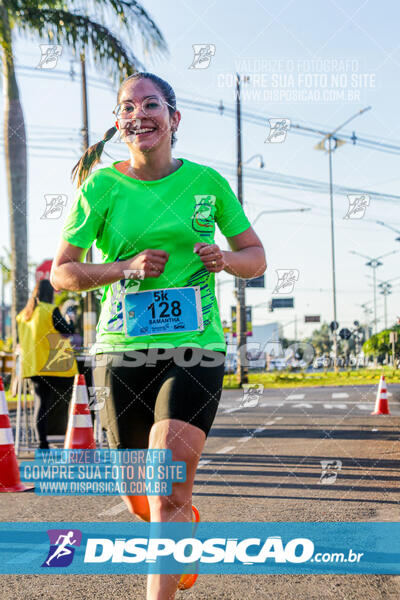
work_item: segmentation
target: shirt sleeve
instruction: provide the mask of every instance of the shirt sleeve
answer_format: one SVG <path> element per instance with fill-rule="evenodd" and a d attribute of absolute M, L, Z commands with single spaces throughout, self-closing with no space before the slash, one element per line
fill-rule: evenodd
<path fill-rule="evenodd" d="M 62 316 L 57 306 L 53 312 L 52 316 L 54 328 L 59 332 L 63 334 L 73 334 L 75 329 L 72 323 L 69 324 Z"/>
<path fill-rule="evenodd" d="M 251 225 L 240 203 L 227 180 L 217 172 L 218 177 L 217 180 L 217 195 L 215 219 L 222 234 L 226 237 L 231 237 L 239 234 L 247 230 Z"/>
<path fill-rule="evenodd" d="M 108 196 L 99 184 L 99 170 L 88 177 L 76 192 L 73 205 L 64 225 L 62 232 L 62 236 L 64 240 L 76 246 L 87 249 L 91 247 L 93 243 L 97 238 L 103 226 L 107 211 L 106 207 Z"/>

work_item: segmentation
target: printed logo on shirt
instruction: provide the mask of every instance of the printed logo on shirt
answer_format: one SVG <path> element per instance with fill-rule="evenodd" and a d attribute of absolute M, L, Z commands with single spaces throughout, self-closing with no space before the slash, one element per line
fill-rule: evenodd
<path fill-rule="evenodd" d="M 65 372 L 70 370 L 74 365 L 75 360 L 73 350 L 68 339 L 66 338 L 60 338 L 60 333 L 51 333 L 46 336 L 49 346 L 49 353 L 45 364 L 41 370 L 41 372 Z"/>
<path fill-rule="evenodd" d="M 206 194 L 204 195 L 194 195 L 195 205 L 192 220 L 192 226 L 194 230 L 204 235 L 210 235 L 214 230 L 214 219 L 216 207 L 216 195 Z"/>

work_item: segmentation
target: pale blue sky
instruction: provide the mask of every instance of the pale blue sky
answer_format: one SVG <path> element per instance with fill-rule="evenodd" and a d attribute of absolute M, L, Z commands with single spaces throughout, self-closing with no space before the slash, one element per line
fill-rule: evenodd
<path fill-rule="evenodd" d="M 147 69 L 170 81 L 179 98 L 211 101 L 217 105 L 221 99 L 229 106 L 233 105 L 232 74 L 237 71 L 252 76 L 243 96 L 243 110 L 265 116 L 265 126 L 243 123 L 243 159 L 261 152 L 268 171 L 328 182 L 328 156 L 313 149 L 318 139 L 289 132 L 283 144 L 266 144 L 268 117 L 285 117 L 296 123 L 327 130 L 334 128 L 362 108 L 371 105 L 372 109 L 345 128 L 344 132 L 400 145 L 400 127 L 398 118 L 400 51 L 398 34 L 399 8 L 396 1 L 326 0 L 295 0 L 285 3 L 270 0 L 215 2 L 145 0 L 143 5 L 153 17 L 165 36 L 170 52 L 170 57 L 154 62 L 144 59 Z M 56 69 L 45 72 L 33 69 L 41 58 L 38 44 L 47 40 L 28 40 L 18 36 L 15 46 L 19 82 L 29 139 L 29 253 L 31 259 L 38 262 L 53 255 L 66 212 L 59 220 L 41 219 L 45 205 L 44 194 L 66 194 L 71 206 L 74 191 L 69 178 L 71 168 L 80 154 L 79 130 L 81 126 L 80 90 L 78 76 L 74 83 L 61 73 L 69 71 L 71 54 L 66 46 Z M 328 194 L 252 184 L 244 179 L 245 210 L 252 221 L 261 210 L 311 206 L 312 212 L 269 215 L 260 218 L 255 227 L 265 246 L 269 267 L 266 290 L 252 290 L 247 294 L 251 304 L 260 304 L 269 300 L 277 279 L 275 270 L 283 268 L 299 269 L 300 275 L 294 291 L 296 309 L 267 312 L 266 306 L 255 309 L 254 322 L 258 324 L 275 320 L 289 324 L 297 314 L 299 335 L 307 335 L 314 326 L 303 324 L 304 314 L 321 314 L 323 321 L 332 319 L 329 201 Z M 359 304 L 372 300 L 372 290 L 363 259 L 350 254 L 350 249 L 373 257 L 400 247 L 395 234 L 373 222 L 378 219 L 400 228 L 399 204 L 378 200 L 373 195 L 363 220 L 344 220 L 348 204 L 346 196 L 335 195 L 335 214 L 338 320 L 344 327 L 363 317 Z M 229 116 L 196 111 L 181 107 L 182 117 L 175 154 L 216 167 L 215 160 L 235 164 L 235 122 Z M 333 166 L 335 183 L 362 190 L 399 194 L 398 156 L 347 144 L 335 151 Z M 97 69 L 88 66 L 91 142 L 97 141 L 113 121 L 111 112 L 115 104 L 116 90 Z M 193 56 L 192 44 L 215 44 L 215 53 L 208 69 L 189 69 Z M 342 90 L 344 95 L 336 100 L 325 99 L 323 86 L 330 83 L 334 67 L 342 69 L 342 88 L 332 88 L 335 95 Z M 6 191 L 4 175 L 4 155 L 0 146 L 0 221 L 7 223 Z M 399 255 L 388 256 L 378 273 L 378 279 L 390 279 L 398 275 Z M 400 285 L 394 281 L 393 293 L 388 300 L 389 325 L 400 312 L 398 305 Z M 108 144 L 104 164 L 129 156 L 122 144 Z M 231 283 L 222 286 L 222 317 L 227 318 L 233 300 Z M 280 101 L 270 101 L 272 88 L 285 94 Z M 379 296 L 378 315 L 383 318 L 383 296 Z M 308 94 L 307 100 L 295 100 L 297 91 Z M 142 59 L 141 44 L 136 40 L 135 52 Z M 4 244 L 8 244 L 8 227 L 4 227 Z M 288 324 L 287 334 L 293 335 L 293 326 Z M 230 275 L 222 274 L 221 281 L 230 280 Z M 229 178 L 235 192 L 237 182 Z"/>

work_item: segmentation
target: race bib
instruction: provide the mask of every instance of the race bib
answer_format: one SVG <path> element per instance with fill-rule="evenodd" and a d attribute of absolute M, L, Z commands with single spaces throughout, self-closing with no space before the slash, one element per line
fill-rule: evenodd
<path fill-rule="evenodd" d="M 170 288 L 127 293 L 123 296 L 123 311 L 124 327 L 126 335 L 132 337 L 156 334 L 190 331 L 200 331 L 204 329 L 203 325 L 200 288 L 197 286 L 193 287 Z"/>

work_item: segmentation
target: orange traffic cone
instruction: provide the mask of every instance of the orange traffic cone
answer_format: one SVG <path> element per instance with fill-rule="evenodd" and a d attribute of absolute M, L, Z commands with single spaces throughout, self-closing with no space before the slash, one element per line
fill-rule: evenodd
<path fill-rule="evenodd" d="M 84 374 L 75 375 L 74 385 L 67 430 L 65 440 L 64 449 L 96 449 L 96 444 L 94 438 L 92 421 L 88 404 L 88 397 Z"/>
<path fill-rule="evenodd" d="M 13 434 L 10 423 L 3 382 L 0 376 L 0 492 L 13 492 L 24 491 L 28 488 L 21 483 L 18 464 L 15 452 Z"/>
<path fill-rule="evenodd" d="M 382 373 L 379 383 L 376 401 L 375 408 L 371 415 L 389 415 L 390 413 L 388 404 L 387 393 L 387 388 L 385 378 Z"/>

